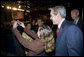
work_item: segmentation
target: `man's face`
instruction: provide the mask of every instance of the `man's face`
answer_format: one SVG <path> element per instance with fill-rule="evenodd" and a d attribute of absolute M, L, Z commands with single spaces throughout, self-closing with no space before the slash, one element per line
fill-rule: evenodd
<path fill-rule="evenodd" d="M 42 22 L 39 18 L 39 20 L 37 20 L 37 22 L 39 26 L 43 25 L 43 20 Z"/>
<path fill-rule="evenodd" d="M 71 16 L 74 21 L 77 17 L 77 13 L 73 11 L 71 11 Z"/>
<path fill-rule="evenodd" d="M 54 25 L 57 24 L 58 24 L 58 19 L 57 15 L 55 15 L 53 10 L 51 10 L 50 15 L 50 21 L 51 19 Z"/>

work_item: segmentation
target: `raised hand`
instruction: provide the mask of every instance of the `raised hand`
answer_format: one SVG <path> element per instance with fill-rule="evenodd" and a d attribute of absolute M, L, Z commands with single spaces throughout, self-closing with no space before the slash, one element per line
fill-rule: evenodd
<path fill-rule="evenodd" d="M 25 28 L 25 26 L 23 22 L 18 22 L 18 25 L 23 26 L 21 27 Z"/>

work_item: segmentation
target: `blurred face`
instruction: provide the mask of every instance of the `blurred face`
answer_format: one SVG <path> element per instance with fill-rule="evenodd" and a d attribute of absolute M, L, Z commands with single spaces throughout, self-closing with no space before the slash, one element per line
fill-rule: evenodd
<path fill-rule="evenodd" d="M 32 24 L 35 24 L 35 20 L 33 20 Z"/>
<path fill-rule="evenodd" d="M 71 16 L 74 21 L 78 16 L 76 12 L 75 11 L 71 11 Z"/>
<path fill-rule="evenodd" d="M 27 24 L 28 28 L 31 29 L 31 24 Z"/>
<path fill-rule="evenodd" d="M 39 20 L 37 20 L 37 22 L 39 26 L 43 25 L 43 21 Z"/>
<path fill-rule="evenodd" d="M 54 12 L 55 11 L 51 10 L 50 15 L 50 21 L 51 19 L 54 25 L 57 24 L 58 24 L 58 16 L 54 14 Z"/>

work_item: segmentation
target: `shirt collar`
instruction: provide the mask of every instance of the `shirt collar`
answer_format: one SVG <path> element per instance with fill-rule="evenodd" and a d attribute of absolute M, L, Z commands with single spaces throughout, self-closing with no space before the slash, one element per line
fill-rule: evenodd
<path fill-rule="evenodd" d="M 60 30 L 60 28 L 62 24 L 65 19 L 64 17 L 60 23 L 59 23 L 58 27 Z"/>
<path fill-rule="evenodd" d="M 75 21 L 77 22 L 74 24 L 77 24 L 79 19 L 78 17 Z"/>

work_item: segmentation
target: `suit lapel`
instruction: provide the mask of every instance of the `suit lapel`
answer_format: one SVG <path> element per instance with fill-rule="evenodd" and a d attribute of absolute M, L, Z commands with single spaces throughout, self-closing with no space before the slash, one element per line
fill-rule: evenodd
<path fill-rule="evenodd" d="M 67 21 L 65 19 L 61 26 L 59 30 L 58 36 L 56 40 L 56 44 L 58 44 L 60 41 L 62 37 L 63 33 L 65 29 L 64 30 L 66 23 L 67 25 Z"/>

